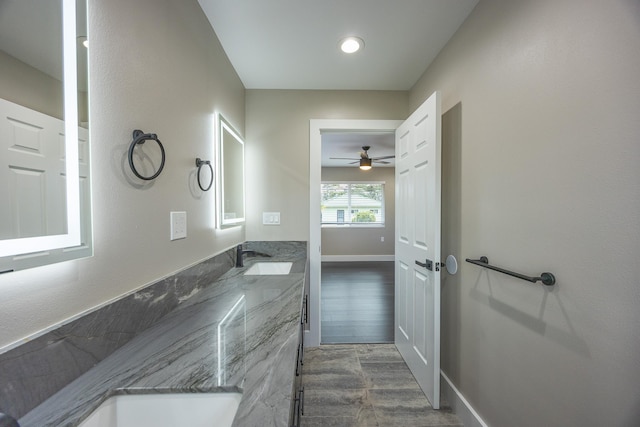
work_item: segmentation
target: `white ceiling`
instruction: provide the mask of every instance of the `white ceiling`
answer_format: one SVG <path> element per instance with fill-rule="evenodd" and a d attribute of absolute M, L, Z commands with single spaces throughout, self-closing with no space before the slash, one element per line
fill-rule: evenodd
<path fill-rule="evenodd" d="M 479 0 L 198 0 L 245 87 L 249 89 L 322 89 L 353 90 L 409 90 L 475 6 Z M 364 38 L 365 49 L 353 55 L 344 54 L 337 48 L 340 38 L 352 35 Z"/>
<path fill-rule="evenodd" d="M 479 0 L 198 0 L 244 85 L 249 89 L 403 90 L 410 89 L 475 6 Z M 60 54 L 50 55 L 53 50 L 42 43 L 42 38 L 31 37 L 31 28 L 38 28 L 40 37 L 48 30 L 45 40 L 56 40 L 51 34 L 60 33 L 47 25 L 51 20 L 28 26 L 12 25 L 25 19 L 9 19 L 9 4 L 20 15 L 42 10 L 38 0 L 23 0 L 19 2 L 0 0 L 0 8 L 3 12 L 0 29 L 0 48 L 56 78 L 61 70 Z M 363 145 L 370 145 L 369 157 L 393 156 L 394 148 L 393 134 L 375 133 L 342 133 L 322 134 L 322 166 L 350 166 L 348 160 L 332 160 L 328 157 L 346 157 L 358 159 Z M 360 37 L 366 42 L 362 51 L 352 55 L 343 54 L 338 47 L 339 39 L 352 35 Z M 51 16 L 55 13 L 39 13 L 39 16 Z"/>
<path fill-rule="evenodd" d="M 362 146 L 370 146 L 368 153 L 370 158 L 375 158 L 394 155 L 395 146 L 394 133 L 390 132 L 375 132 L 326 132 L 321 135 L 321 142 L 322 156 L 321 163 L 323 167 L 358 167 L 360 164 L 349 164 L 354 161 L 359 161 Z M 384 159 L 390 163 L 386 165 L 374 163 L 373 167 L 395 167 L 395 159 Z M 353 158 L 353 160 L 332 160 L 330 157 Z"/>
<path fill-rule="evenodd" d="M 249 89 L 409 90 L 415 83 L 476 5 L 479 0 L 198 0 L 242 82 Z M 347 160 L 331 160 L 330 157 L 344 157 L 358 159 L 363 145 L 370 145 L 369 156 L 375 158 L 394 154 L 394 137 L 392 133 L 343 133 L 322 134 L 322 167 L 358 167 Z M 353 55 L 343 54 L 338 47 L 339 40 L 347 36 L 357 36 L 365 40 L 365 49 Z M 387 168 L 395 165 L 392 158 Z"/>

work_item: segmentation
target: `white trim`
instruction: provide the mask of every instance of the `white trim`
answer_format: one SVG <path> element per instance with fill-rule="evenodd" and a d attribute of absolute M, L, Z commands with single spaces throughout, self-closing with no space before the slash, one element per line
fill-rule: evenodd
<path fill-rule="evenodd" d="M 454 413 L 458 416 L 465 427 L 489 427 L 462 394 L 451 381 L 441 369 L 440 375 L 445 381 L 440 384 L 442 384 L 441 391 L 443 396 L 451 407 Z"/>
<path fill-rule="evenodd" d="M 347 262 L 370 261 L 378 262 L 389 261 L 394 261 L 396 257 L 392 254 L 390 255 L 321 255 L 321 262 Z"/>
<path fill-rule="evenodd" d="M 308 340 L 304 343 L 311 347 L 319 346 L 321 337 L 320 320 L 321 297 L 320 290 L 321 237 L 321 197 L 320 193 L 321 173 L 321 133 L 331 131 L 354 131 L 373 130 L 394 131 L 403 122 L 399 120 L 355 120 L 333 119 L 311 119 L 309 125 L 310 130 L 309 139 L 309 197 L 310 201 L 309 262 L 310 281 L 309 294 L 310 301 L 309 308 L 309 327 Z"/>
<path fill-rule="evenodd" d="M 217 214 L 218 222 L 218 228 L 221 229 L 240 226 L 246 223 L 246 190 L 245 167 L 245 141 L 230 123 L 222 114 L 218 114 L 219 129 L 218 138 L 218 146 L 219 152 L 217 169 L 219 170 L 219 181 L 218 198 L 220 210 Z M 224 190 L 225 186 L 224 177 L 224 131 L 227 131 L 242 147 L 242 170 L 242 216 L 237 218 L 224 218 L 225 211 Z"/>

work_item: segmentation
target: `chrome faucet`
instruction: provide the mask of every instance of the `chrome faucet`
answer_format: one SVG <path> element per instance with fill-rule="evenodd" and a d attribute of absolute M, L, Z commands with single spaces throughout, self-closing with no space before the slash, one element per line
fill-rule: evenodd
<path fill-rule="evenodd" d="M 244 256 L 245 254 L 255 256 L 267 257 L 271 257 L 271 255 L 255 251 L 256 250 L 243 250 L 242 244 L 239 244 L 236 248 L 236 262 L 235 267 L 239 268 L 244 266 L 243 264 Z"/>

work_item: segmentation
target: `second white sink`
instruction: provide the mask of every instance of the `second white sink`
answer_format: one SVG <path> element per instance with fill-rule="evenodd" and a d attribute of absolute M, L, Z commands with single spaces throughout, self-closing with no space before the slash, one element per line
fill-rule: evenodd
<path fill-rule="evenodd" d="M 258 262 L 251 266 L 243 275 L 285 275 L 289 274 L 292 266 L 292 262 Z"/>

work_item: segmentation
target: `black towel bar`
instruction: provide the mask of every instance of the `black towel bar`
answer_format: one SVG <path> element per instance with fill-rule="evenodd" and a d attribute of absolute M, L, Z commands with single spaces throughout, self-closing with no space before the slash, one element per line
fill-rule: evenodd
<path fill-rule="evenodd" d="M 496 271 L 524 280 L 534 283 L 541 281 L 544 285 L 549 286 L 554 285 L 556 281 L 555 277 L 552 273 L 546 272 L 541 273 L 540 277 L 532 277 L 500 268 L 495 266 L 489 265 L 489 261 L 487 257 L 483 256 L 476 260 L 467 258 L 466 261 L 470 263 Z"/>

